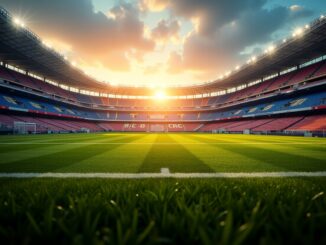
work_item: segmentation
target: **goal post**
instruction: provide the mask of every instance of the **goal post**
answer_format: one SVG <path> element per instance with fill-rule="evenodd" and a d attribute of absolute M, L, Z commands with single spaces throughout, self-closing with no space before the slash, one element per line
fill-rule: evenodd
<path fill-rule="evenodd" d="M 16 134 L 36 134 L 36 123 L 32 123 L 24 122 L 15 121 L 13 126 L 13 133 Z"/>

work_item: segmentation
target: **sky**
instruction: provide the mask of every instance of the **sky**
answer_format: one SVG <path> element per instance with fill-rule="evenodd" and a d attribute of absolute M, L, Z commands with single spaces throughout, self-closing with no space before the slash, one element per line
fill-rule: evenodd
<path fill-rule="evenodd" d="M 143 86 L 163 87 L 168 86 L 184 86 L 213 81 L 226 74 L 237 66 L 245 63 L 251 57 L 263 53 L 266 48 L 291 35 L 294 31 L 310 22 L 326 12 L 326 0 L 320 0 L 138 0 L 54 0 L 0 0 L 0 5 L 11 12 L 13 16 L 22 20 L 28 28 L 41 37 L 43 41 L 65 56 L 78 67 L 98 80 L 108 82 L 114 85 Z"/>

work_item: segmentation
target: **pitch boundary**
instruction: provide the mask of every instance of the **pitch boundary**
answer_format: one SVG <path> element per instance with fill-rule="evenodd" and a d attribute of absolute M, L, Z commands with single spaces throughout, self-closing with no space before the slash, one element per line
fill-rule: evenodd
<path fill-rule="evenodd" d="M 168 178 L 275 178 L 298 177 L 326 177 L 326 171 L 316 171 L 314 172 L 253 172 L 249 173 L 245 172 L 230 172 L 208 173 L 57 173 L 53 172 L 43 173 L 26 173 L 22 172 L 10 173 L 0 173 L 0 178 L 16 178 L 20 179 L 29 178 L 87 178 L 110 179 L 145 179 Z"/>
<path fill-rule="evenodd" d="M 177 143 L 179 142 L 145 142 L 0 142 L 0 145 L 207 145 L 205 144 L 214 145 L 258 145 L 256 144 L 263 145 L 326 145 L 326 142 L 188 142 L 182 143 L 184 142 Z"/>

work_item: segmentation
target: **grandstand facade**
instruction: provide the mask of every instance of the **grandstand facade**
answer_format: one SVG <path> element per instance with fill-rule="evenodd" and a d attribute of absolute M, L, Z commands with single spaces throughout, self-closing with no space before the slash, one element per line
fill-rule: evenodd
<path fill-rule="evenodd" d="M 274 47 L 230 74 L 215 81 L 188 87 L 166 88 L 167 98 L 157 101 L 153 96 L 153 88 L 120 87 L 96 81 L 72 65 L 59 54 L 45 46 L 35 34 L 24 27 L 18 27 L 13 24 L 13 19 L 7 11 L 0 8 L 0 133 L 15 133 L 17 123 L 26 123 L 36 126 L 24 132 L 32 133 L 102 132 L 107 131 L 164 132 L 207 132 L 273 134 L 318 135 L 326 136 L 326 18 L 320 18 L 309 25 L 300 37 L 294 36 Z"/>

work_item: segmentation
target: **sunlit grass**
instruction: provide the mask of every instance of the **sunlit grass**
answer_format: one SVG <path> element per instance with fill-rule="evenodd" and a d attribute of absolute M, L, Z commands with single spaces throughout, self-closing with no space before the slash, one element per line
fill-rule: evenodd
<path fill-rule="evenodd" d="M 294 179 L 185 180 L 58 180 L 54 179 L 42 180 L 1 180 L 0 201 L 0 238 L 8 243 L 31 244 L 46 242 L 71 244 L 76 243 L 92 244 L 105 242 L 111 244 L 164 244 L 168 243 L 177 244 L 255 244 L 259 243 L 270 244 L 325 244 L 326 238 L 324 231 L 326 224 L 326 179 L 303 179 Z"/>
<path fill-rule="evenodd" d="M 271 136 L 235 135 L 195 134 L 156 134 L 134 133 L 107 133 L 102 134 L 51 135 L 27 136 L 0 136 L 0 172 L 127 172 L 131 173 L 144 172 L 160 172 L 160 168 L 169 168 L 170 172 L 250 172 L 279 171 L 326 171 L 326 139 L 312 138 Z"/>
<path fill-rule="evenodd" d="M 7 244 L 205 244 L 326 244 L 326 236 L 324 230 L 326 226 L 326 178 L 306 178 L 252 179 L 240 178 L 238 179 L 181 179 L 114 180 L 92 179 L 0 179 L 0 240 Z M 29 136 L 0 136 L 0 172 L 130 172 L 160 172 L 160 167 L 169 168 L 170 172 L 255 172 L 278 171 L 326 171 L 326 139 L 293 137 L 195 134 L 153 134 L 113 133 L 108 134 L 45 135 Z"/>

